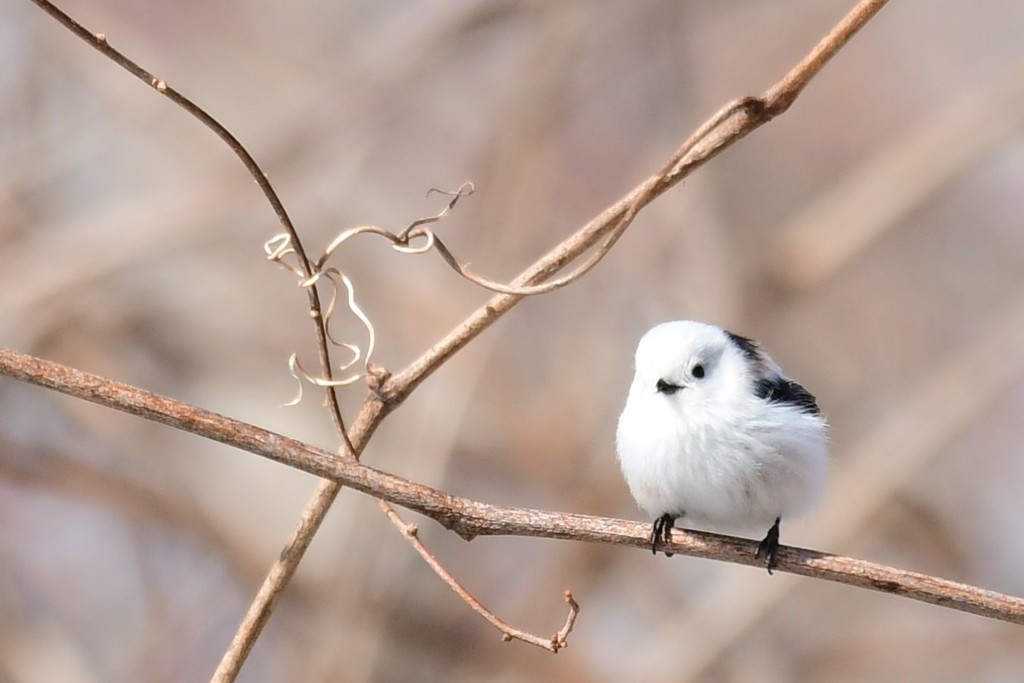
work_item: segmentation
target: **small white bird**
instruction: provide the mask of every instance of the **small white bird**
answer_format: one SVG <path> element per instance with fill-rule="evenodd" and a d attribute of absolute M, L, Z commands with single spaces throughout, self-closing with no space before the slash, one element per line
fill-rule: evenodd
<path fill-rule="evenodd" d="M 634 378 L 618 425 L 616 438 L 619 463 L 630 490 L 639 507 L 654 519 L 651 536 L 652 552 L 656 552 L 659 541 L 668 542 L 676 519 L 684 517 L 698 523 L 738 530 L 770 527 L 756 551 L 770 573 L 777 564 L 780 519 L 806 510 L 821 495 L 827 467 L 826 426 L 813 395 L 799 384 L 787 378 L 756 342 L 711 325 L 688 320 L 659 324 L 644 335 L 636 349 Z"/>

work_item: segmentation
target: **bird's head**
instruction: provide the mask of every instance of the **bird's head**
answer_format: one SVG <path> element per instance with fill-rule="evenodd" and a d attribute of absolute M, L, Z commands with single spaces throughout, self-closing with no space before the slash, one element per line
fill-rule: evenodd
<path fill-rule="evenodd" d="M 630 395 L 646 401 L 659 401 L 685 409 L 700 406 L 709 407 L 729 401 L 741 393 L 749 391 L 752 373 L 751 360 L 728 333 L 716 326 L 690 321 L 675 321 L 661 324 L 648 331 L 639 342 L 635 358 L 636 373 Z"/>

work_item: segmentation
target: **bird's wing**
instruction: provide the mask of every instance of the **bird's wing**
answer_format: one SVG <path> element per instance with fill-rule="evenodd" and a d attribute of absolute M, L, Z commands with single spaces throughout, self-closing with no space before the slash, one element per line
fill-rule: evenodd
<path fill-rule="evenodd" d="M 737 334 L 725 331 L 729 338 L 749 360 L 753 368 L 756 379 L 755 390 L 756 395 L 770 403 L 787 404 L 809 414 L 816 415 L 821 413 L 815 397 L 800 384 L 785 377 L 778 366 L 757 342 Z"/>
<path fill-rule="evenodd" d="M 755 386 L 756 395 L 770 403 L 786 404 L 791 405 L 803 412 L 814 415 L 821 414 L 815 397 L 800 384 L 781 375 L 771 375 L 758 380 Z"/>
<path fill-rule="evenodd" d="M 748 360 L 753 369 L 756 376 L 765 377 L 776 375 L 782 375 L 781 369 L 756 341 L 725 330 L 725 333 Z"/>

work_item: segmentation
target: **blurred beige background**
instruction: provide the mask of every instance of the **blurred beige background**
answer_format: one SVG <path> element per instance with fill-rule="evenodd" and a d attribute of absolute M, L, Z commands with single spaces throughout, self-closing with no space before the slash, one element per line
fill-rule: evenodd
<path fill-rule="evenodd" d="M 782 541 L 886 563 L 1023 595 L 1024 271 L 1021 180 L 1024 167 L 1024 4 L 1011 0 L 969 3 L 892 2 L 820 75 L 788 113 L 740 143 L 647 209 L 604 263 L 572 288 L 525 302 L 424 384 L 375 436 L 366 463 L 484 501 L 640 519 L 614 462 L 613 437 L 639 335 L 657 321 L 684 317 L 708 320 L 761 339 L 788 372 L 814 391 L 833 425 L 834 468 L 825 502 L 807 519 L 787 524 Z M 649 174 L 704 118 L 734 96 L 761 92 L 788 70 L 854 3 L 836 0 L 685 2 L 120 2 L 67 4 L 79 20 L 203 106 L 245 142 L 271 177 L 312 253 L 346 227 L 370 223 L 397 229 L 444 206 L 424 192 L 473 180 L 478 191 L 437 228 L 461 258 L 492 278 L 507 279 Z M 315 360 L 304 296 L 287 273 L 265 262 L 261 244 L 280 228 L 241 165 L 213 134 L 71 35 L 26 1 L 0 3 L 0 344 L 146 387 L 331 449 L 337 445 L 315 392 L 296 408 L 279 407 L 294 394 L 285 359 L 296 350 L 311 368 Z M 568 649 L 556 656 L 500 637 L 438 581 L 366 497 L 344 491 L 239 680 L 248 681 L 1017 681 L 1024 670 L 1024 629 L 848 587 L 685 558 L 535 539 L 483 538 L 468 544 L 416 515 L 427 543 L 476 596 L 515 626 L 547 635 L 564 619 L 563 590 L 571 586 L 583 609 Z M 0 380 L 0 681 L 197 681 L 209 677 L 267 567 L 275 559 L 316 482 L 309 476 L 203 440 L 9 380 Z M 367 236 L 333 260 L 351 275 L 378 334 L 377 363 L 399 370 L 487 298 L 432 256 L 403 256 Z M 357 386 L 341 393 L 349 415 L 363 397 Z"/>

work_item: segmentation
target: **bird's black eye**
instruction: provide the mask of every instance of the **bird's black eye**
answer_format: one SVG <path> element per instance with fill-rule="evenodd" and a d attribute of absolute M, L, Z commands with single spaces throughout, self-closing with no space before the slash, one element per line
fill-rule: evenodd
<path fill-rule="evenodd" d="M 671 395 L 683 388 L 679 385 L 673 384 L 662 379 L 659 379 L 656 384 L 656 389 L 658 393 L 662 393 L 667 395 Z"/>
<path fill-rule="evenodd" d="M 691 373 L 694 378 L 700 379 L 705 376 L 705 369 L 703 365 L 698 363 L 692 367 Z"/>

